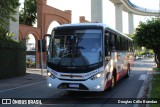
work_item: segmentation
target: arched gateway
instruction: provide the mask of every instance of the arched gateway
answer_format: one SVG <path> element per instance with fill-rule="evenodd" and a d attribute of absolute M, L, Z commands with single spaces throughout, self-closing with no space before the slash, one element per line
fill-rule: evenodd
<path fill-rule="evenodd" d="M 38 51 L 38 40 L 43 39 L 45 34 L 47 34 L 47 31 L 49 26 L 53 21 L 57 21 L 60 24 L 64 24 L 71 23 L 71 12 L 70 10 L 62 11 L 60 10 L 47 5 L 47 3 L 46 5 L 47 0 L 37 0 L 37 16 L 38 14 L 37 22 L 38 20 L 37 24 L 37 28 L 29 26 L 24 25 L 20 25 L 19 30 L 19 36 L 20 40 L 26 40 L 26 38 L 28 35 L 29 34 L 33 34 L 34 38 L 35 36 L 36 44 L 36 67 L 40 67 L 40 59 L 39 57 L 40 53 Z M 46 53 L 43 53 L 43 55 L 44 67 L 46 64 Z"/>

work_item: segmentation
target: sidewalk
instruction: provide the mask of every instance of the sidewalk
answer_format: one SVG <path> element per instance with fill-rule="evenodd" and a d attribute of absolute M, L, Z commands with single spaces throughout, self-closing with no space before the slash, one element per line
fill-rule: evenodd
<path fill-rule="evenodd" d="M 43 77 L 41 74 L 41 69 L 28 69 L 27 67 L 26 71 L 26 75 L 24 76 L 12 78 L 0 80 L 0 91 L 8 89 L 23 86 L 21 85 L 26 85 L 35 83 L 39 82 L 47 80 L 46 79 L 47 74 L 47 70 L 45 68 L 43 71 Z"/>
<path fill-rule="evenodd" d="M 160 74 L 160 72 L 153 71 L 152 69 L 155 65 L 154 59 L 151 64 L 150 62 L 150 69 L 148 71 L 147 76 L 144 82 L 143 83 L 142 88 L 140 90 L 139 94 L 137 98 L 150 98 L 150 96 L 149 95 L 152 87 L 151 86 L 151 82 L 153 78 L 153 74 Z M 138 105 L 134 106 L 135 107 L 149 107 L 149 104 L 136 104 Z"/>

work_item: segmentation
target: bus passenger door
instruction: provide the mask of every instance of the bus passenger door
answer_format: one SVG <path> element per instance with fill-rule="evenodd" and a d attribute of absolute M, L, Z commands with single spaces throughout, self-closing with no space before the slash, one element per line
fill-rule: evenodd
<path fill-rule="evenodd" d="M 111 47 L 112 43 L 111 45 L 109 41 L 110 36 L 110 32 L 106 31 L 105 30 L 104 43 L 104 65 L 105 69 L 106 81 L 106 83 L 108 79 L 109 80 L 111 78 L 110 75 L 111 61 Z"/>
<path fill-rule="evenodd" d="M 114 65 L 116 65 L 117 77 L 118 81 L 121 77 L 123 77 L 124 74 L 123 69 L 124 62 L 123 57 L 124 54 L 123 53 L 121 45 L 122 45 L 121 36 L 117 34 L 112 35 L 114 36 L 114 48 L 115 46 L 114 59 L 116 64 Z"/>

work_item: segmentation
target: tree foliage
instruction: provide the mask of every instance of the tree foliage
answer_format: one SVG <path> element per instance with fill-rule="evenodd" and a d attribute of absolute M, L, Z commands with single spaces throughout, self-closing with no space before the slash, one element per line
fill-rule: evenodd
<path fill-rule="evenodd" d="M 136 43 L 134 39 L 135 38 L 135 34 L 125 34 L 132 39 L 133 39 L 134 47 L 135 51 L 136 50 L 140 48 Z"/>
<path fill-rule="evenodd" d="M 16 9 L 19 5 L 19 0 L 0 0 L 0 38 L 5 38 L 7 32 L 7 28 L 9 20 L 10 18 L 12 21 L 16 21 L 16 18 L 15 20 L 14 16 L 16 13 Z"/>
<path fill-rule="evenodd" d="M 14 17 L 12 16 L 15 15 L 16 11 L 15 9 L 19 6 L 19 0 L 0 0 L 0 11 L 1 9 L 0 14 L 0 24 L 4 26 L 5 25 L 7 24 L 7 20 L 10 19 L 14 21 L 16 21 Z"/>
<path fill-rule="evenodd" d="M 24 4 L 24 8 L 21 10 L 20 11 L 19 16 L 19 20 L 20 24 L 26 24 L 24 25 L 34 26 L 32 25 L 36 22 L 37 16 L 37 4 L 36 0 L 25 0 Z"/>
<path fill-rule="evenodd" d="M 153 18 L 144 22 L 140 22 L 140 23 L 137 29 L 136 28 L 135 38 L 134 38 L 136 43 L 140 46 L 143 46 L 149 49 L 153 49 L 153 50 L 155 54 L 155 60 L 157 64 L 157 68 L 158 66 L 160 69 L 160 18 Z"/>

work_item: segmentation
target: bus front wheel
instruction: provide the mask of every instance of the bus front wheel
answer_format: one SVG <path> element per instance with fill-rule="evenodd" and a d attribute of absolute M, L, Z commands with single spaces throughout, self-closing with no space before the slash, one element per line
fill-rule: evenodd
<path fill-rule="evenodd" d="M 112 75 L 111 82 L 110 90 L 111 90 L 115 87 L 116 83 L 116 75 Z"/>

